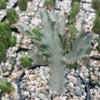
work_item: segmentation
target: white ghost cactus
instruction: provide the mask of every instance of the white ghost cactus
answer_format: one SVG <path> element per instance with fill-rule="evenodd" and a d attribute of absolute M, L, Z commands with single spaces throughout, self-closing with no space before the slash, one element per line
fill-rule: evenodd
<path fill-rule="evenodd" d="M 38 38 L 31 30 L 21 23 L 20 25 L 19 23 L 19 29 L 23 32 L 21 33 L 26 33 L 32 40 L 40 45 L 40 47 L 44 46 L 44 49 L 42 51 L 37 48 L 37 52 L 30 52 L 30 54 L 31 56 L 37 64 L 39 60 L 39 65 L 40 64 L 44 64 L 49 63 L 49 65 L 51 69 L 49 75 L 50 73 L 49 84 L 50 88 L 52 91 L 56 91 L 58 93 L 64 93 L 65 85 L 65 77 L 66 69 L 65 64 L 68 63 L 74 62 L 78 60 L 79 60 L 84 57 L 88 54 L 91 47 L 90 43 L 91 39 L 92 41 L 93 35 L 92 33 L 88 34 L 84 33 L 86 32 L 82 32 L 77 36 L 76 40 L 70 40 L 70 37 L 68 32 L 67 34 L 65 30 L 66 26 L 65 20 L 64 16 L 63 16 L 58 19 L 54 13 L 55 12 L 50 11 L 50 12 L 44 9 L 42 13 L 41 14 L 41 24 L 42 28 L 40 33 L 41 35 L 40 39 L 36 39 Z M 68 54 L 67 51 L 69 50 L 70 50 Z M 36 61 L 35 59 L 39 58 Z M 33 53 L 35 54 L 32 54 Z M 40 60 L 41 59 L 43 60 Z"/>

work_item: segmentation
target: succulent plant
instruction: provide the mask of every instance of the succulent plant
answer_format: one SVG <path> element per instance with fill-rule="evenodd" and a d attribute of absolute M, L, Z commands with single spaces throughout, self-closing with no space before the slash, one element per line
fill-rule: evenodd
<path fill-rule="evenodd" d="M 27 1 L 32 2 L 34 0 L 29 0 Z"/>
<path fill-rule="evenodd" d="M 1 36 L 0 34 L 0 42 L 4 44 L 7 50 L 8 46 L 8 43 L 6 38 L 4 37 L 6 36 Z"/>
<path fill-rule="evenodd" d="M 7 8 L 6 7 L 6 1 L 4 0 L 0 0 L 0 10 L 3 9 Z"/>
<path fill-rule="evenodd" d="M 26 56 L 27 57 L 25 57 L 21 59 L 21 64 L 22 62 L 23 67 L 29 67 L 31 64 L 32 60 Z"/>
<path fill-rule="evenodd" d="M 1 81 L 0 85 L 0 89 L 4 92 L 11 93 L 9 92 L 14 92 L 14 88 L 11 84 L 11 83 L 6 80 L 2 80 L 4 81 Z"/>
<path fill-rule="evenodd" d="M 96 11 L 100 13 L 100 0 L 93 0 L 92 4 L 92 8 L 96 10 Z"/>
<path fill-rule="evenodd" d="M 6 51 L 8 47 L 8 43 L 6 38 L 5 37 L 5 36 L 0 35 L 0 62 L 6 55 Z"/>
<path fill-rule="evenodd" d="M 4 22 L 2 23 L 0 23 L 0 34 L 1 36 L 5 36 L 6 39 L 9 39 L 11 36 L 11 32 L 10 25 Z"/>
<path fill-rule="evenodd" d="M 72 22 L 73 25 L 75 22 L 75 16 L 79 13 L 80 9 L 80 3 L 78 2 L 74 2 L 72 7 L 71 10 L 70 15 Z"/>
<path fill-rule="evenodd" d="M 93 0 L 92 4 L 92 8 L 96 10 L 96 21 L 95 19 L 94 24 L 93 31 L 96 33 L 100 33 L 100 27 L 99 29 L 100 25 L 100 0 Z"/>
<path fill-rule="evenodd" d="M 100 17 L 100 12 L 96 12 L 96 16 L 99 17 Z"/>
<path fill-rule="evenodd" d="M 44 7 L 46 6 L 49 7 L 53 7 L 55 4 L 55 0 L 45 0 Z"/>
<path fill-rule="evenodd" d="M 11 9 L 6 12 L 8 20 L 9 20 L 10 24 L 14 24 L 18 22 L 18 17 L 17 12 L 13 9 Z"/>
<path fill-rule="evenodd" d="M 82 0 L 72 0 L 71 5 L 72 7 L 74 3 L 75 2 L 81 3 L 79 2 Z"/>
<path fill-rule="evenodd" d="M 87 55 L 89 54 L 91 46 L 90 42 L 93 38 L 93 34 L 86 34 L 85 32 L 81 32 L 77 37 L 75 40 L 70 40 L 70 32 L 69 34 L 66 30 L 65 32 L 66 26 L 65 20 L 64 16 L 62 16 L 58 19 L 56 15 L 55 15 L 53 11 L 46 11 L 45 8 L 41 14 L 41 22 L 42 28 L 40 32 L 41 36 L 42 37 L 39 37 L 26 26 L 24 24 L 20 23 L 19 24 L 19 29 L 23 34 L 27 34 L 33 41 L 39 45 L 39 47 L 38 47 L 31 52 L 30 53 L 30 57 L 34 59 L 34 61 L 36 61 L 35 59 L 42 59 L 42 61 L 44 62 L 44 65 L 46 60 L 48 61 L 45 63 L 49 63 L 50 70 L 49 74 L 50 74 L 49 82 L 50 90 L 55 91 L 58 93 L 63 93 L 65 88 L 65 86 L 64 88 L 66 82 L 65 77 L 66 71 L 65 73 L 66 68 L 66 66 L 65 68 L 66 63 L 72 63 L 76 62 L 76 61 L 81 59 Z M 42 49 L 42 50 L 40 49 L 41 47 Z M 42 66 L 43 64 L 42 62 Z M 41 39 L 38 39 L 39 38 Z M 37 56 L 34 56 L 35 55 Z"/>
<path fill-rule="evenodd" d="M 73 63 L 67 64 L 69 63 L 66 64 L 67 66 L 68 67 L 72 69 L 72 68 L 77 69 L 78 64 L 79 63 L 75 62 Z"/>
<path fill-rule="evenodd" d="M 94 20 L 94 24 L 93 31 L 96 33 L 100 33 L 100 17 L 97 17 L 95 21 Z"/>
<path fill-rule="evenodd" d="M 99 67 L 99 71 L 100 73 L 100 69 Z"/>
<path fill-rule="evenodd" d="M 100 38 L 99 36 L 98 45 L 98 51 L 100 54 Z"/>
<path fill-rule="evenodd" d="M 28 0 L 17 0 L 19 8 L 20 8 L 20 10 L 24 11 L 28 8 L 27 7 Z"/>
<path fill-rule="evenodd" d="M 6 51 L 7 47 L 5 45 L 3 41 L 2 43 L 0 38 L 0 62 L 6 55 Z"/>
<path fill-rule="evenodd" d="M 5 0 L 7 2 L 10 0 Z"/>
<path fill-rule="evenodd" d="M 16 35 L 12 36 L 9 40 L 8 45 L 9 43 L 9 47 L 15 46 L 16 44 Z"/>
<path fill-rule="evenodd" d="M 36 35 L 39 37 L 41 37 L 40 30 L 40 28 L 38 27 L 36 27 L 32 30 L 35 34 Z"/>
<path fill-rule="evenodd" d="M 76 36 L 77 31 L 76 30 L 75 26 L 73 25 L 69 25 L 71 36 L 72 39 L 75 35 Z"/>
<path fill-rule="evenodd" d="M 4 22 L 2 23 L 0 23 L 0 62 L 6 55 L 6 51 L 8 47 L 8 42 L 7 42 L 11 36 L 11 30 L 9 24 L 8 24 Z"/>

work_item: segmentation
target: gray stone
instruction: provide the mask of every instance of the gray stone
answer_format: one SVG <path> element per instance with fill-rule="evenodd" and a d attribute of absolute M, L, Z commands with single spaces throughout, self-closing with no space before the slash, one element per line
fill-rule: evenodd
<path fill-rule="evenodd" d="M 34 100 L 40 100 L 40 98 L 34 98 Z"/>
<path fill-rule="evenodd" d="M 77 96 L 82 96 L 82 93 L 80 91 L 76 91 L 75 94 Z"/>
<path fill-rule="evenodd" d="M 68 87 L 66 88 L 67 92 L 71 92 L 72 91 L 70 87 Z"/>

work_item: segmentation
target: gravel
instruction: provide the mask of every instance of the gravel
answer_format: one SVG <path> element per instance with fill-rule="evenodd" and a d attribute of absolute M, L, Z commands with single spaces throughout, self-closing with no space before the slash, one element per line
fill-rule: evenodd
<path fill-rule="evenodd" d="M 51 91 L 50 90 L 49 86 L 48 85 L 48 78 L 50 69 L 49 67 L 45 67 L 41 66 L 40 68 L 36 68 L 35 70 L 25 70 L 25 74 L 20 83 L 20 87 L 22 95 L 29 100 L 30 100 L 37 97 L 44 100 L 45 99 L 49 100 L 49 99 L 53 97 L 54 100 L 59 99 L 57 100 L 62 100 L 62 98 L 66 98 L 63 100 L 66 100 L 68 98 L 73 98 L 77 97 L 75 98 L 80 99 L 86 98 L 85 86 L 86 85 L 82 84 L 82 82 L 78 76 L 74 76 L 74 73 L 76 73 L 74 69 L 68 69 L 68 72 L 66 67 L 66 72 L 67 78 L 66 76 L 67 83 L 66 81 L 67 88 L 66 86 L 65 92 L 62 96 L 62 94 L 58 94 Z M 75 81 L 72 80 L 74 79 Z M 73 75 L 72 73 L 73 71 Z"/>
<path fill-rule="evenodd" d="M 42 78 L 38 77 L 30 76 L 30 80 L 33 79 L 38 79 L 34 83 L 36 87 L 26 87 L 26 88 L 31 90 L 32 93 L 26 92 L 28 91 L 22 93 L 26 94 L 30 97 L 31 95 L 34 100 L 41 100 L 43 96 L 44 99 L 43 100 L 52 100 L 53 97 L 54 99 L 55 100 L 66 100 L 66 98 L 69 100 L 78 100 L 78 98 L 82 98 L 79 100 L 84 100 L 86 95 L 86 94 L 84 91 L 84 85 L 77 85 L 77 81 L 78 82 L 76 78 L 77 77 L 77 73 L 79 73 L 81 77 L 85 79 L 88 83 L 89 81 L 89 71 L 87 67 L 88 66 L 83 65 L 78 69 L 76 70 L 76 74 L 74 70 L 67 69 L 67 73 L 69 73 L 67 76 L 68 80 L 67 87 L 66 86 L 67 95 L 62 95 L 58 96 L 54 94 L 51 96 L 46 89 L 50 89 L 48 85 L 45 85 L 49 82 L 44 79 L 49 77 L 48 76 L 48 74 L 46 77 L 41 73 Z M 15 88 L 15 90 L 14 95 L 11 95 L 12 100 L 18 100 L 19 98 L 19 96 L 17 92 L 17 88 L 16 81 L 19 75 L 25 70 L 25 72 L 27 77 L 28 75 L 29 77 L 29 71 L 26 70 L 23 67 L 20 61 L 21 58 L 26 56 L 28 55 L 28 51 L 22 51 L 18 53 L 15 52 L 21 47 L 24 48 L 32 49 L 34 45 L 31 44 L 31 40 L 27 37 L 20 33 L 21 34 L 17 34 L 14 32 L 12 32 L 12 35 L 16 35 L 17 39 L 16 44 L 16 46 L 8 48 L 7 51 L 6 57 L 0 62 L 0 80 L 5 78 L 3 76 L 7 75 L 11 69 L 12 67 L 13 59 L 16 58 L 16 64 L 14 65 L 14 69 L 12 73 L 8 78 L 7 76 L 7 80 L 12 83 L 12 84 Z M 28 7 L 26 11 L 20 11 L 18 7 L 15 8 L 15 9 L 19 15 L 20 21 L 27 25 L 32 29 L 37 26 L 41 26 L 40 25 L 41 22 L 39 13 L 40 14 L 42 7 L 43 9 L 44 0 L 33 0 L 32 4 L 31 2 L 28 3 Z M 95 10 L 91 8 L 92 0 L 81 0 L 80 6 L 81 8 L 79 13 L 76 17 L 76 21 L 75 26 L 78 30 L 79 32 L 82 28 L 83 29 L 86 31 L 91 31 L 93 26 L 93 22 L 94 22 L 96 16 L 95 14 Z M 95 60 L 91 59 L 90 62 L 91 79 L 93 82 L 94 83 L 99 83 L 100 86 L 100 70 L 99 72 L 100 66 L 100 60 Z M 56 5 L 57 8 L 61 8 L 60 9 L 55 11 L 57 15 L 61 15 L 62 13 L 67 12 L 69 13 L 71 9 L 71 0 L 63 0 L 63 2 L 61 2 L 57 0 Z M 100 87 L 97 85 L 94 86 L 94 87 L 90 89 L 91 96 L 91 100 L 100 100 Z M 13 7 L 13 6 L 17 0 L 9 0 L 9 1 L 7 4 L 7 8 L 4 10 L 0 10 L 0 22 L 2 19 L 6 14 L 6 10 Z M 100 55 L 97 51 L 96 47 L 98 46 L 97 40 L 99 36 L 95 34 L 94 37 L 94 38 L 96 42 L 95 46 L 93 47 L 94 49 L 89 56 L 98 57 L 100 57 Z M 11 94 L 3 93 L 1 97 L 2 100 L 8 100 L 8 99 L 10 95 Z M 26 83 L 28 78 L 26 77 L 24 77 L 22 86 L 19 88 L 25 88 Z M 46 86 L 47 87 L 37 88 L 41 82 L 42 85 L 44 82 L 44 86 Z M 38 71 L 35 71 L 36 75 L 37 75 Z M 29 80 L 28 84 L 32 84 Z M 40 91 L 42 88 L 42 93 L 40 93 Z M 34 62 L 32 62 L 32 65 L 34 65 Z M 29 100 L 27 96 L 26 100 Z M 41 81 L 41 79 L 44 80 L 46 81 Z M 33 71 L 32 72 L 34 75 Z M 35 93 L 33 92 L 36 91 Z M 84 24 L 83 22 L 84 20 Z"/>

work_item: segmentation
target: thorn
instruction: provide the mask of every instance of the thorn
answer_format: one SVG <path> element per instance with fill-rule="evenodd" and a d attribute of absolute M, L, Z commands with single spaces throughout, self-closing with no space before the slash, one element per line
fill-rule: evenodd
<path fill-rule="evenodd" d="M 3 36 L 3 40 L 4 39 L 7 37 Z"/>
<path fill-rule="evenodd" d="M 56 23 L 56 21 L 53 22 Z"/>
<path fill-rule="evenodd" d="M 1 7 L 3 4 L 4 3 L 1 3 Z"/>
<path fill-rule="evenodd" d="M 65 30 L 65 34 L 67 32 L 66 28 Z"/>
<path fill-rule="evenodd" d="M 86 34 L 90 34 L 90 31 L 86 31 Z"/>
<path fill-rule="evenodd" d="M 76 40 L 78 38 L 75 36 L 74 35 L 73 40 Z"/>
<path fill-rule="evenodd" d="M 65 14 L 64 13 L 64 16 L 67 20 L 69 16 Z"/>
<path fill-rule="evenodd" d="M 47 9 L 45 12 L 47 13 Z"/>
<path fill-rule="evenodd" d="M 59 20 L 59 17 L 57 17 L 57 20 Z"/>
<path fill-rule="evenodd" d="M 94 40 L 93 42 L 92 40 L 91 45 L 94 46 L 95 44 Z"/>
<path fill-rule="evenodd" d="M 93 48 L 90 49 L 93 50 Z"/>
<path fill-rule="evenodd" d="M 72 61 L 70 64 L 71 65 L 73 65 Z"/>
<path fill-rule="evenodd" d="M 43 12 L 43 9 L 41 9 L 41 12 Z"/>
<path fill-rule="evenodd" d="M 57 28 L 59 27 L 55 26 L 56 29 L 59 29 Z"/>
<path fill-rule="evenodd" d="M 66 23 L 69 24 L 69 22 Z"/>
<path fill-rule="evenodd" d="M 66 27 L 65 31 L 66 29 L 66 32 L 70 33 L 70 28 Z"/>
<path fill-rule="evenodd" d="M 38 44 L 35 45 L 38 47 L 40 47 L 40 45 Z"/>
<path fill-rule="evenodd" d="M 90 60 L 89 56 L 85 56 L 85 59 Z"/>

